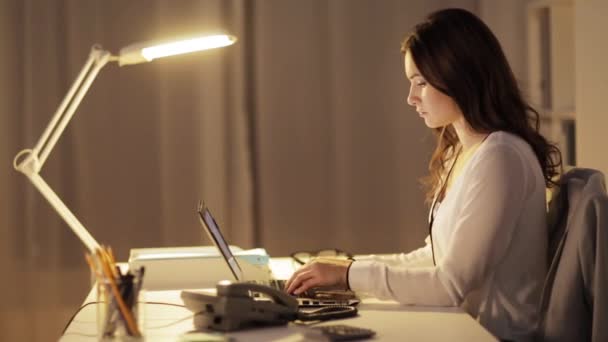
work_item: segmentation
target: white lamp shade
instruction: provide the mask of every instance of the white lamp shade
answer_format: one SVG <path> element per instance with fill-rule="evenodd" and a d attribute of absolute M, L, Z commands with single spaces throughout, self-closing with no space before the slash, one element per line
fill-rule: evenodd
<path fill-rule="evenodd" d="M 229 35 L 211 35 L 164 43 L 139 43 L 130 45 L 120 50 L 118 64 L 123 65 L 134 64 L 151 61 L 158 58 L 194 52 L 216 48 L 227 46 L 233 44 L 237 41 L 236 37 Z"/>

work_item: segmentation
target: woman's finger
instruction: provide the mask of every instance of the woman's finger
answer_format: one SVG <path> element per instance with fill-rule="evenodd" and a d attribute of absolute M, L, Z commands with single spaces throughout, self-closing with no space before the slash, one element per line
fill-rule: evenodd
<path fill-rule="evenodd" d="M 301 283 L 312 276 L 309 272 L 301 272 L 301 273 L 292 277 L 290 285 L 286 288 L 287 293 L 291 293 L 301 285 Z"/>
<path fill-rule="evenodd" d="M 298 295 L 315 286 L 315 279 L 313 278 L 308 278 L 307 280 L 303 281 L 299 287 L 293 292 L 296 295 Z"/>
<path fill-rule="evenodd" d="M 294 290 L 300 287 L 302 283 L 313 276 L 311 272 L 306 271 L 304 272 L 299 273 L 301 274 L 296 275 L 291 279 L 292 281 L 285 291 L 288 293 L 294 293 Z"/>
<path fill-rule="evenodd" d="M 285 289 L 289 288 L 289 287 L 297 276 L 303 272 L 305 272 L 309 269 L 308 268 L 306 265 L 301 267 L 293 273 L 291 277 L 286 281 L 285 285 Z"/>

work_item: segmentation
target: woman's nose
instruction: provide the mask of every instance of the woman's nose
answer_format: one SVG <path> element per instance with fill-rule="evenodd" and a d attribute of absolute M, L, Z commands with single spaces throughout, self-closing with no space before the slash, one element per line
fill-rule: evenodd
<path fill-rule="evenodd" d="M 408 93 L 407 102 L 409 105 L 414 106 L 418 103 L 418 99 L 417 98 L 410 89 L 410 92 Z"/>

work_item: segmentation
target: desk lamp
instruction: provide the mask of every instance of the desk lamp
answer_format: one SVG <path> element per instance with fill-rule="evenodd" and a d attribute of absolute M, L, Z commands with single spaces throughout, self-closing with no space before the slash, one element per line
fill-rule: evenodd
<path fill-rule="evenodd" d="M 93 46 L 88 59 L 35 146 L 31 149 L 24 149 L 15 156 L 13 163 L 14 168 L 27 176 L 31 182 L 47 200 L 89 250 L 93 256 L 100 247 L 99 244 L 44 180 L 41 176 L 40 172 L 49 154 L 58 140 L 90 86 L 102 67 L 109 62 L 117 62 L 120 66 L 148 62 L 158 58 L 222 47 L 230 45 L 236 42 L 236 37 L 228 35 L 211 35 L 173 42 L 151 43 L 141 43 L 133 44 L 121 49 L 118 56 L 114 55 L 97 45 Z"/>

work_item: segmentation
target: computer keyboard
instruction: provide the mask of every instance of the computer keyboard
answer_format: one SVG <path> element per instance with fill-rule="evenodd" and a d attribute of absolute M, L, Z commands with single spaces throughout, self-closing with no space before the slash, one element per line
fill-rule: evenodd
<path fill-rule="evenodd" d="M 303 307 L 319 307 L 336 305 L 343 306 L 355 306 L 360 302 L 354 292 L 341 290 L 325 290 L 318 288 L 312 288 L 297 295 L 291 294 L 290 295 L 297 298 L 300 306 Z M 274 279 L 267 281 L 247 281 L 247 282 L 271 287 L 280 291 L 284 291 L 286 280 L 278 279 Z M 255 292 L 251 294 L 255 297 L 264 297 L 263 295 Z"/>
<path fill-rule="evenodd" d="M 270 282 L 270 286 L 277 289 L 282 290 L 286 289 L 285 288 L 286 280 L 280 279 L 271 279 Z"/>
<path fill-rule="evenodd" d="M 253 283 L 257 284 L 266 285 L 284 292 L 287 280 L 281 279 L 272 279 L 268 281 L 259 281 L 255 280 L 251 281 L 246 281 L 249 283 Z M 315 291 L 314 289 L 310 289 L 298 295 L 294 295 L 295 297 L 306 298 L 315 298 Z"/>
<path fill-rule="evenodd" d="M 246 281 L 247 283 L 251 283 L 255 284 L 264 285 L 280 290 L 284 290 L 285 286 L 286 280 L 278 279 L 272 279 L 268 281 L 252 280 Z"/>

